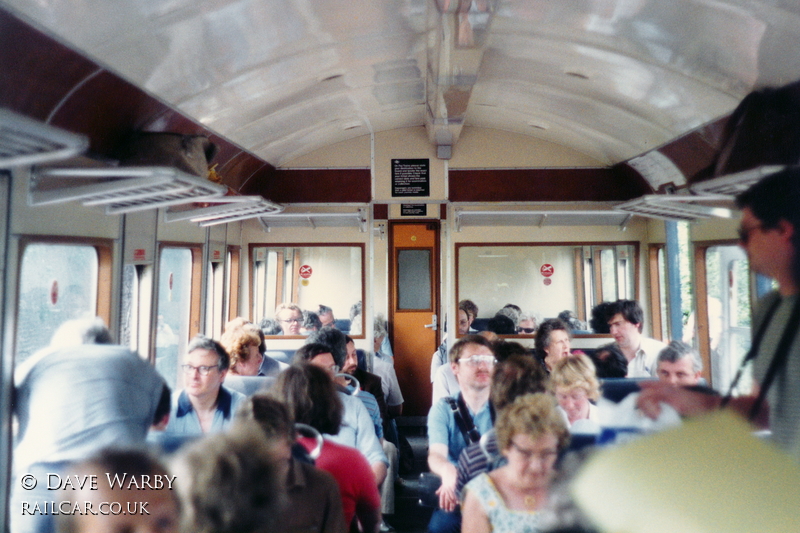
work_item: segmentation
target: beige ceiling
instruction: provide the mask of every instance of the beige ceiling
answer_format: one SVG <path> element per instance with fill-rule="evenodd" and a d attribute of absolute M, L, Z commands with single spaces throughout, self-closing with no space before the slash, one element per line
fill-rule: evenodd
<path fill-rule="evenodd" d="M 256 155 L 277 166 L 316 149 L 371 132 L 425 124 L 431 142 L 446 148 L 457 143 L 462 126 L 486 127 L 522 133 L 567 146 L 608 165 L 631 159 L 730 112 L 751 89 L 768 85 L 781 85 L 800 78 L 800 2 L 784 0 L 529 0 L 525 1 L 449 0 L 0 0 L 0 4 Z"/>

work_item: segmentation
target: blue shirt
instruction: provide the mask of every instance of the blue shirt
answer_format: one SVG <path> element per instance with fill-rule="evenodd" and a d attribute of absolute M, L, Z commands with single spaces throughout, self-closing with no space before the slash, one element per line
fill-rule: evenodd
<path fill-rule="evenodd" d="M 448 460 L 456 465 L 462 450 L 466 448 L 466 443 L 462 433 L 457 425 L 452 411 L 445 398 L 441 398 L 430 409 L 427 422 L 428 428 L 429 445 L 436 444 L 445 444 L 448 448 Z M 488 400 L 477 414 L 468 409 L 475 425 L 482 436 L 493 427 L 490 407 Z"/>
<path fill-rule="evenodd" d="M 184 389 L 174 399 L 168 426 L 164 432 L 164 436 L 198 436 L 203 435 L 199 420 L 190 401 L 188 394 Z M 216 408 L 209 433 L 224 431 L 229 426 L 238 407 L 247 398 L 242 393 L 230 390 L 221 385 L 218 396 Z"/>
<path fill-rule="evenodd" d="M 383 422 L 380 413 L 380 409 L 377 400 L 374 395 L 364 390 L 359 390 L 357 396 L 357 397 L 362 403 L 365 406 L 374 426 L 376 435 L 379 439 L 383 439 Z M 351 387 L 347 387 L 351 395 L 354 391 Z"/>

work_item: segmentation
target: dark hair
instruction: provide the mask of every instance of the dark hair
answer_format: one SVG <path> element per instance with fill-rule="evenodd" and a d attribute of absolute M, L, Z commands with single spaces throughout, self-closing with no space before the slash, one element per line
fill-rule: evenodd
<path fill-rule="evenodd" d="M 331 434 L 337 434 L 341 425 L 343 406 L 335 385 L 328 372 L 318 367 L 308 364 L 294 364 L 281 372 L 269 393 L 287 406 L 290 416 L 295 422 L 310 425 L 322 433 Z"/>
<path fill-rule="evenodd" d="M 303 328 L 310 330 L 317 330 L 322 328 L 322 324 L 318 314 L 312 311 L 303 310 L 303 317 L 304 321 L 303 324 Z"/>
<path fill-rule="evenodd" d="M 342 367 L 346 358 L 346 342 L 344 333 L 334 327 L 326 326 L 317 331 L 310 333 L 306 340 L 307 344 L 313 343 L 320 344 L 327 346 L 329 351 L 332 355 L 336 364 L 340 367 Z"/>
<path fill-rule="evenodd" d="M 294 424 L 287 407 L 281 400 L 263 393 L 257 393 L 246 400 L 239 409 L 236 415 L 239 421 L 254 421 L 259 425 L 268 438 L 282 438 L 290 441 L 294 441 Z"/>
<path fill-rule="evenodd" d="M 530 357 L 530 353 L 526 347 L 516 342 L 508 342 L 500 341 L 494 345 L 496 357 L 500 363 L 501 362 L 513 356 L 521 356 Z"/>
<path fill-rule="evenodd" d="M 637 301 L 633 300 L 625 300 L 621 299 L 610 304 L 606 310 L 606 321 L 608 322 L 617 314 L 621 314 L 624 319 L 631 324 L 638 325 L 639 332 L 641 332 L 643 327 L 644 317 L 643 310 Z"/>
<path fill-rule="evenodd" d="M 210 338 L 203 335 L 196 335 L 190 342 L 187 349 L 187 354 L 199 349 L 208 350 L 217 354 L 218 358 L 218 366 L 219 370 L 227 370 L 230 365 L 230 358 L 228 353 L 220 343 Z"/>
<path fill-rule="evenodd" d="M 499 411 L 522 395 L 541 392 L 548 392 L 549 388 L 548 376 L 543 366 L 534 359 L 526 355 L 513 355 L 497 364 L 492 380 L 491 391 L 491 402 L 495 409 Z M 504 343 L 508 344 L 518 344 L 516 343 Z"/>
<path fill-rule="evenodd" d="M 495 333 L 499 335 L 512 335 L 516 333 L 516 326 L 514 320 L 508 316 L 499 313 L 487 321 L 487 330 Z"/>
<path fill-rule="evenodd" d="M 610 334 L 610 328 L 608 324 L 608 308 L 614 304 L 611 302 L 601 302 L 592 308 L 591 313 L 591 318 L 589 322 L 589 325 L 593 332 L 599 334 Z"/>
<path fill-rule="evenodd" d="M 283 332 L 279 322 L 273 318 L 268 317 L 264 317 L 260 322 L 259 326 L 262 331 L 264 335 L 279 335 Z"/>
<path fill-rule="evenodd" d="M 623 378 L 627 376 L 628 366 L 628 361 L 616 343 L 611 343 L 599 347 L 589 355 L 595 365 L 597 377 L 601 379 L 606 378 Z"/>
<path fill-rule="evenodd" d="M 292 364 L 299 363 L 308 362 L 318 355 L 331 352 L 330 348 L 326 345 L 315 343 L 310 343 L 304 345 L 296 351 L 292 359 Z"/>
<path fill-rule="evenodd" d="M 163 383 L 161 395 L 154 414 L 153 424 L 158 424 L 166 416 L 170 414 L 171 408 L 171 391 L 169 387 L 166 383 Z"/>
<path fill-rule="evenodd" d="M 549 319 L 542 322 L 536 332 L 535 347 L 536 357 L 543 362 L 546 355 L 545 348 L 549 347 L 550 343 L 550 336 L 553 331 L 558 330 L 563 330 L 569 335 L 570 331 L 567 325 L 561 320 L 556 318 L 554 319 Z"/>
<path fill-rule="evenodd" d="M 472 344 L 487 347 L 494 355 L 495 351 L 493 343 L 481 335 L 464 335 L 450 348 L 449 357 L 450 362 L 457 362 L 460 357 L 463 350 L 467 345 Z"/>
<path fill-rule="evenodd" d="M 332 314 L 332 309 L 331 307 L 320 304 L 317 312 L 319 316 L 320 315 L 328 314 Z"/>
<path fill-rule="evenodd" d="M 183 531 L 190 531 L 198 533 L 265 533 L 276 529 L 281 508 L 285 505 L 285 479 L 280 478 L 277 458 L 274 454 L 271 443 L 265 438 L 263 432 L 252 424 L 246 424 L 228 432 L 209 435 L 197 441 L 180 454 L 178 465 L 180 474 L 178 478 L 187 487 L 183 494 L 184 501 L 191 507 L 191 511 L 186 513 Z"/>
<path fill-rule="evenodd" d="M 458 304 L 458 309 L 464 311 L 468 317 L 473 319 L 477 318 L 479 310 L 477 305 L 472 301 L 468 299 L 463 299 Z"/>
<path fill-rule="evenodd" d="M 764 178 L 736 197 L 736 203 L 739 208 L 748 207 L 757 219 L 767 228 L 776 228 L 782 219 L 793 225 L 794 231 L 791 238 L 795 254 L 792 266 L 792 271 L 794 282 L 800 284 L 800 228 L 800 171 L 799 167 L 791 167 Z"/>

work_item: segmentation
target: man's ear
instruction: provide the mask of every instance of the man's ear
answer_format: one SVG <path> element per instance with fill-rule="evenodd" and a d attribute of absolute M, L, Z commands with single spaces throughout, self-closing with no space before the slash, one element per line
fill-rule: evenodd
<path fill-rule="evenodd" d="M 793 236 L 795 229 L 792 223 L 785 219 L 780 219 L 777 225 L 777 229 L 780 235 L 785 238 L 791 240 Z"/>

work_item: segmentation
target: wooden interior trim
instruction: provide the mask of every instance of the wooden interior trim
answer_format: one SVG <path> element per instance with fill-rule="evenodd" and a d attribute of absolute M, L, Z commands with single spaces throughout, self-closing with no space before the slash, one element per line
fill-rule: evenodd
<path fill-rule="evenodd" d="M 292 294 L 291 302 L 299 302 L 299 282 L 298 269 L 300 265 L 300 251 L 296 248 L 293 253 L 292 264 L 293 268 L 290 274 L 291 278 Z"/>
<path fill-rule="evenodd" d="M 649 283 L 650 293 L 651 327 L 651 333 L 652 337 L 658 340 L 663 340 L 662 333 L 663 329 L 661 311 L 660 282 L 660 274 L 658 264 L 658 252 L 664 246 L 657 244 L 650 244 L 648 251 L 648 265 L 650 284 Z"/>
<path fill-rule="evenodd" d="M 273 319 L 276 308 L 284 301 L 283 292 L 285 281 L 285 268 L 278 268 L 276 272 L 276 285 L 274 293 L 275 295 L 275 301 L 273 302 L 272 309 L 264 311 L 269 311 L 269 314 Z M 281 265 L 285 265 L 284 251 L 279 251 L 277 254 L 277 264 Z"/>
<path fill-rule="evenodd" d="M 95 249 L 98 255 L 98 284 L 96 314 L 111 328 L 112 287 L 114 282 L 113 277 L 113 250 L 111 246 L 95 245 Z M 109 287 L 107 291 L 103 290 L 103 287 Z"/>
<path fill-rule="evenodd" d="M 693 257 L 694 262 L 695 296 L 695 315 L 696 337 L 698 340 L 698 347 L 701 358 L 703 362 L 703 370 L 702 374 L 708 383 L 713 386 L 711 371 L 710 326 L 708 312 L 708 296 L 706 262 L 706 258 L 708 246 L 695 246 Z"/>
<path fill-rule="evenodd" d="M 203 275 L 203 259 L 202 246 L 190 245 L 185 247 L 191 250 L 192 258 L 192 276 L 191 283 L 189 336 L 192 338 L 200 333 L 201 327 L 201 309 L 202 297 Z"/>

